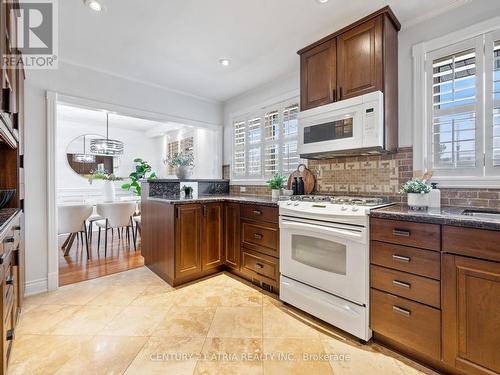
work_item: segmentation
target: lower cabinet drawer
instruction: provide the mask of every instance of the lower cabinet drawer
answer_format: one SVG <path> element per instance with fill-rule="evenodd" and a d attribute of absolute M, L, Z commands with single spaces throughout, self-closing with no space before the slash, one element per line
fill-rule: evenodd
<path fill-rule="evenodd" d="M 275 258 L 271 257 L 246 249 L 242 249 L 242 261 L 241 266 L 244 271 L 249 271 L 258 275 L 262 276 L 271 281 L 277 283 L 279 276 L 279 260 Z"/>
<path fill-rule="evenodd" d="M 440 308 L 440 282 L 435 280 L 419 276 L 382 267 L 370 265 L 370 283 L 371 287 L 394 294 L 422 303 L 438 308 Z"/>
<path fill-rule="evenodd" d="M 441 311 L 409 300 L 373 289 L 371 289 L 370 327 L 373 331 L 436 360 L 440 360 L 441 354 Z"/>
<path fill-rule="evenodd" d="M 277 226 L 253 223 L 252 222 L 242 221 L 241 224 L 241 236 L 243 245 L 254 250 L 273 256 L 277 257 L 279 253 L 278 247 L 279 245 L 279 229 Z"/>

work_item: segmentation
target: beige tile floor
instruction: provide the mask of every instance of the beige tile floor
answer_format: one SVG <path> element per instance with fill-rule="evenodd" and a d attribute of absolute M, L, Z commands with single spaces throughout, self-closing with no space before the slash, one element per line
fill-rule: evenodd
<path fill-rule="evenodd" d="M 141 268 L 64 287 L 55 292 L 27 298 L 16 334 L 9 369 L 10 374 L 230 374 L 382 374 L 387 375 L 431 373 L 430 371 L 375 344 L 363 345 L 294 309 L 283 305 L 270 295 L 227 274 L 223 274 L 177 289 L 173 289 L 146 268 Z"/>

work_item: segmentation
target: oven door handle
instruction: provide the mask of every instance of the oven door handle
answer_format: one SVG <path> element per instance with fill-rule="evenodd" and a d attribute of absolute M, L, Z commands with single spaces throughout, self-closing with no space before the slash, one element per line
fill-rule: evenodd
<path fill-rule="evenodd" d="M 280 229 L 291 230 L 307 230 L 319 233 L 331 234 L 340 237 L 351 239 L 355 239 L 359 240 L 364 237 L 364 229 L 352 230 L 344 228 L 332 226 L 324 226 L 312 224 L 301 222 L 282 219 L 280 225 Z"/>

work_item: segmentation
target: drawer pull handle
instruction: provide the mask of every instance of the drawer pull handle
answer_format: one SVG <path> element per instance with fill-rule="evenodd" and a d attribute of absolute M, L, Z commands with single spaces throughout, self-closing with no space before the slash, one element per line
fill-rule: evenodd
<path fill-rule="evenodd" d="M 409 283 L 402 282 L 397 280 L 393 280 L 392 282 L 394 285 L 408 289 L 412 288 L 411 287 L 411 284 Z"/>
<path fill-rule="evenodd" d="M 410 259 L 412 258 L 408 257 L 395 254 L 393 255 L 392 256 L 393 260 L 401 262 L 408 263 L 412 260 Z"/>
<path fill-rule="evenodd" d="M 405 237 L 409 237 L 410 235 L 410 231 L 406 230 L 398 229 L 394 229 L 393 231 L 393 235 L 396 236 Z"/>
<path fill-rule="evenodd" d="M 15 231 L 20 231 L 21 230 L 21 226 L 14 226 L 13 229 Z"/>
<path fill-rule="evenodd" d="M 258 233 L 255 233 L 254 236 L 255 239 L 261 240 L 263 237 L 263 235 Z"/>
<path fill-rule="evenodd" d="M 14 331 L 15 330 L 11 329 L 7 331 L 6 336 L 6 340 L 8 341 L 12 341 L 14 338 Z"/>
<path fill-rule="evenodd" d="M 3 242 L 6 243 L 13 243 L 15 242 L 15 238 L 13 237 L 9 237 L 5 238 Z"/>
<path fill-rule="evenodd" d="M 409 317 L 411 315 L 411 311 L 401 308 L 397 306 L 393 306 L 393 310 L 394 312 L 404 316 Z"/>
<path fill-rule="evenodd" d="M 14 278 L 13 276 L 9 276 L 8 278 L 7 276 L 6 283 L 8 285 L 13 285 L 14 283 Z"/>
<path fill-rule="evenodd" d="M 253 213 L 256 215 L 262 215 L 262 211 L 258 210 L 253 210 Z"/>
<path fill-rule="evenodd" d="M 256 263 L 257 268 L 261 269 L 264 268 L 264 265 L 260 263 Z"/>

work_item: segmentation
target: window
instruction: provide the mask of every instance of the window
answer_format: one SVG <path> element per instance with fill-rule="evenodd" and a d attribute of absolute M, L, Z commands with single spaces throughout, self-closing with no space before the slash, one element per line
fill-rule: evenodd
<path fill-rule="evenodd" d="M 286 175 L 295 170 L 300 162 L 297 150 L 298 118 L 299 108 L 295 98 L 294 102 L 281 103 L 233 120 L 233 158 L 231 171 L 233 180 L 264 181 L 268 178 L 278 173 Z"/>
<path fill-rule="evenodd" d="M 436 181 L 445 186 L 491 186 L 500 183 L 500 30 L 478 33 L 473 38 L 453 40 L 455 35 L 424 43 L 414 47 L 416 78 L 421 65 L 426 78 L 420 82 L 415 78 L 415 94 L 417 99 L 415 111 L 416 156 L 422 158 L 415 161 L 415 169 L 433 170 Z M 422 139 L 419 135 L 419 120 L 423 121 Z M 425 102 L 419 102 L 418 97 L 425 97 Z M 420 117 L 419 113 L 425 113 L 424 117 Z"/>

